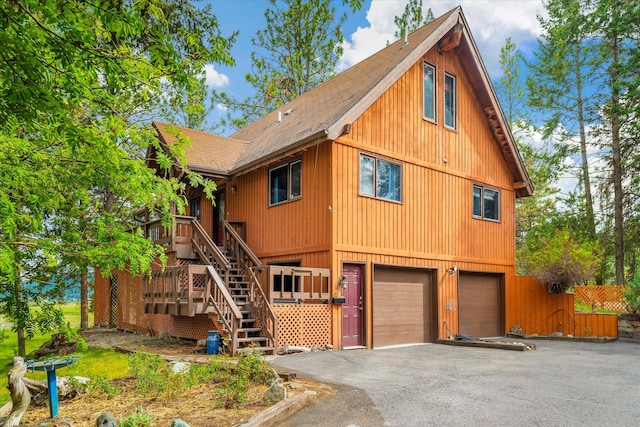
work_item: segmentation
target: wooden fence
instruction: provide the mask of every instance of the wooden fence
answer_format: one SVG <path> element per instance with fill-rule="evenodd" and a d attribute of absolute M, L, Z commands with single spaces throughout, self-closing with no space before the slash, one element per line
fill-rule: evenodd
<path fill-rule="evenodd" d="M 595 311 L 596 308 L 615 311 L 622 313 L 626 313 L 628 311 L 626 302 L 622 290 L 628 289 L 628 286 L 616 286 L 609 285 L 605 286 L 574 286 L 574 296 L 576 301 L 593 307 Z"/>
<path fill-rule="evenodd" d="M 575 313 L 573 294 L 549 294 L 546 286 L 532 277 L 526 276 L 515 276 L 512 285 L 506 288 L 506 311 L 505 315 L 507 331 L 516 325 L 520 326 L 525 334 L 534 335 L 549 335 L 559 332 L 566 336 L 588 337 L 592 336 L 605 337 L 617 337 L 617 314 Z"/>

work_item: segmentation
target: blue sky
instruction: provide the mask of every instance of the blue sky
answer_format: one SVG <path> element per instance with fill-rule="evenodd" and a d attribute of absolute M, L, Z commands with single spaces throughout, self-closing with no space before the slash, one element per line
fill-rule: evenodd
<path fill-rule="evenodd" d="M 536 15 L 545 11 L 541 0 L 442 0 L 432 1 L 424 0 L 423 5 L 424 12 L 430 7 L 436 17 L 457 6 L 461 5 L 489 73 L 492 79 L 500 78 L 500 71 L 498 61 L 500 49 L 504 44 L 507 37 L 511 38 L 526 55 L 535 45 L 540 30 Z M 239 32 L 238 39 L 231 52 L 237 64 L 233 68 L 216 65 L 207 67 L 207 76 L 209 85 L 217 90 L 225 91 L 239 98 L 244 98 L 252 94 L 252 90 L 243 77 L 251 70 L 251 52 L 256 49 L 250 42 L 256 31 L 265 27 L 264 12 L 270 3 L 266 0 L 209 0 L 218 19 L 223 34 L 228 35 L 235 31 Z M 334 5 L 338 11 L 347 13 L 347 18 L 342 30 L 345 36 L 344 53 L 338 64 L 338 71 L 343 70 L 385 47 L 387 42 L 395 40 L 394 16 L 401 14 L 409 0 L 366 0 L 361 10 L 354 13 L 339 0 L 333 0 Z"/>

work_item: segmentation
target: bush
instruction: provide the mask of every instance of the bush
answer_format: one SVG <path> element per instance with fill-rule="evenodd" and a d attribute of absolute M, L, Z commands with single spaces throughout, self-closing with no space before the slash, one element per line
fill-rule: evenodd
<path fill-rule="evenodd" d="M 237 362 L 235 365 L 228 363 L 226 366 L 229 376 L 228 381 L 223 381 L 221 386 L 217 388 L 218 397 L 218 401 L 227 408 L 233 408 L 246 401 L 248 392 L 252 381 L 264 384 L 272 377 L 271 371 L 269 365 L 263 360 L 261 351 L 252 349 L 252 350 L 239 354 Z"/>
<path fill-rule="evenodd" d="M 122 427 L 138 427 L 151 426 L 153 420 L 150 413 L 146 412 L 142 406 L 136 409 L 126 418 L 119 420 L 119 425 Z"/>
<path fill-rule="evenodd" d="M 527 240 L 527 244 L 523 253 L 523 261 L 529 273 L 548 286 L 551 293 L 563 293 L 575 284 L 585 283 L 592 279 L 599 264 L 599 252 L 596 244 L 588 241 L 579 242 L 570 235 L 569 231 L 564 230 L 552 230 L 550 235 L 536 236 Z"/>
<path fill-rule="evenodd" d="M 640 314 L 640 270 L 638 270 L 635 275 L 632 281 L 628 283 L 629 289 L 623 289 L 622 292 L 626 300 L 627 308 L 630 313 Z"/>

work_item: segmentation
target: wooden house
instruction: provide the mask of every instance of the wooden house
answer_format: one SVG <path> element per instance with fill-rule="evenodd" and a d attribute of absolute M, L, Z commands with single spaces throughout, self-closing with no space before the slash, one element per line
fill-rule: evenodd
<path fill-rule="evenodd" d="M 178 134 L 192 139 L 187 154 L 189 167 L 218 183 L 215 205 L 196 189 L 191 189 L 188 216 L 180 216 L 174 229 L 166 230 L 153 220 L 144 224 L 148 236 L 166 246 L 170 261 L 164 272 L 157 271 L 149 281 L 118 272 L 97 281 L 95 301 L 97 324 L 112 324 L 124 329 L 202 339 L 208 330 L 219 329 L 232 353 L 248 343 L 272 349 L 283 345 L 332 346 L 337 349 L 426 343 L 458 333 L 477 337 L 498 336 L 505 334 L 505 292 L 515 277 L 515 201 L 532 194 L 532 186 L 461 8 L 456 8 L 396 42 L 229 137 L 224 137 L 154 122 L 160 141 L 171 145 Z"/>

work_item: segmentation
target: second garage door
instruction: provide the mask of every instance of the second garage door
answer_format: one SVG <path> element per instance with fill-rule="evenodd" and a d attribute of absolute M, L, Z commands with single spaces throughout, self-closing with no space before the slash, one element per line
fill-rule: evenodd
<path fill-rule="evenodd" d="M 501 283 L 502 283 L 501 275 L 492 274 L 470 273 L 460 272 L 459 277 L 458 288 L 459 310 L 459 333 L 476 337 L 494 337 L 504 335 L 503 318 L 503 311 L 504 301 Z"/>
<path fill-rule="evenodd" d="M 433 325 L 434 302 L 432 281 L 430 279 L 431 274 L 429 270 L 401 268 L 397 267 L 375 266 L 373 282 L 373 346 L 377 347 L 393 345 L 432 342 L 434 338 Z"/>

